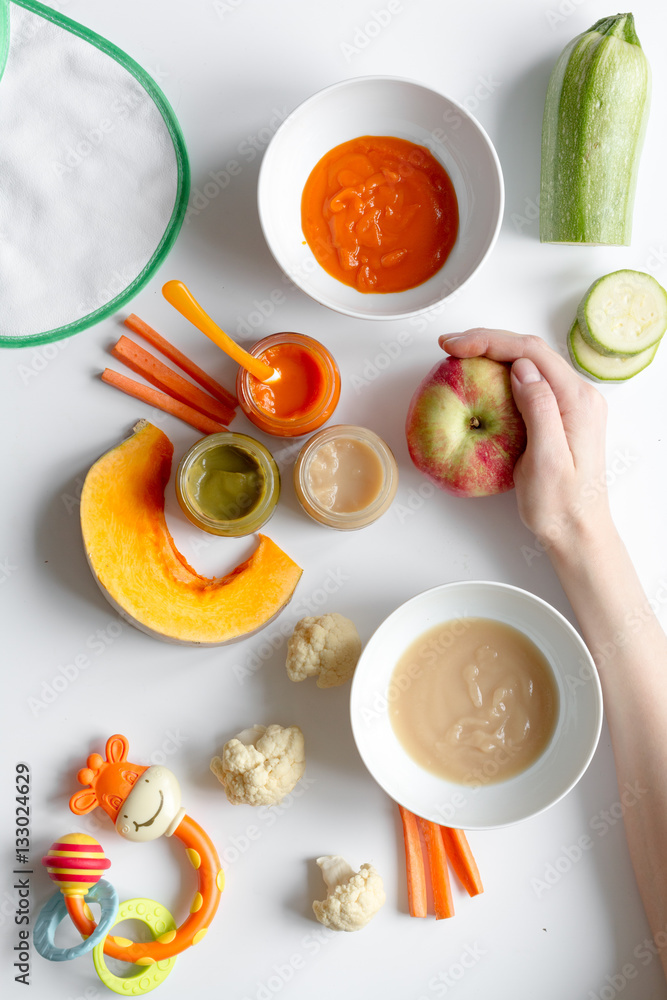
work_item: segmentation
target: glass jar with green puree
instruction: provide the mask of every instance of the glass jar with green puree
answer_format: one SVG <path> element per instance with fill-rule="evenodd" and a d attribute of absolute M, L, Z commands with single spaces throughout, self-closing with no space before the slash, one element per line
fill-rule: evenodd
<path fill-rule="evenodd" d="M 179 503 L 186 516 L 193 524 L 213 534 L 228 536 L 240 536 L 257 531 L 272 515 L 278 500 L 280 489 L 280 473 L 272 456 L 264 445 L 247 435 L 228 431 L 210 435 L 197 442 L 182 458 L 176 476 L 176 490 Z"/>

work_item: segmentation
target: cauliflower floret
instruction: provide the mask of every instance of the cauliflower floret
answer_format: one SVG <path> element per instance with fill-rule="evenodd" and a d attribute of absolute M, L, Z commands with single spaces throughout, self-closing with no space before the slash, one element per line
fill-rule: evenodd
<path fill-rule="evenodd" d="M 313 909 L 318 922 L 335 930 L 353 931 L 363 928 L 383 905 L 386 899 L 382 878 L 371 864 L 363 864 L 357 874 L 342 856 L 325 856 L 317 859 L 327 886 L 327 900 L 313 902 Z"/>
<path fill-rule="evenodd" d="M 354 623 L 339 613 L 330 613 L 320 616 L 303 618 L 298 622 L 288 643 L 286 668 L 291 681 L 301 681 L 310 676 L 317 676 L 317 687 L 327 688 L 343 684 L 353 676 L 361 651 L 361 640 Z"/>
<path fill-rule="evenodd" d="M 210 764 L 211 770 L 223 785 L 228 799 L 233 804 L 276 805 L 291 791 L 305 772 L 305 749 L 303 733 L 298 726 L 283 727 L 275 723 L 266 727 L 256 724 L 242 732 L 225 744 L 221 756 L 214 757 Z"/>

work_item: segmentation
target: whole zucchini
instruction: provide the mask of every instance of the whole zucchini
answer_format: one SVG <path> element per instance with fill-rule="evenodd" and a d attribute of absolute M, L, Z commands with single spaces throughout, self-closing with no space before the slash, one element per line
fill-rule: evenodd
<path fill-rule="evenodd" d="M 540 198 L 540 238 L 542 242 L 605 245 L 630 245 L 633 205 L 638 167 L 650 102 L 650 68 L 635 32 L 633 14 L 625 13 L 599 20 L 590 30 L 574 38 L 564 49 L 555 66 L 548 85 L 543 122 Z"/>

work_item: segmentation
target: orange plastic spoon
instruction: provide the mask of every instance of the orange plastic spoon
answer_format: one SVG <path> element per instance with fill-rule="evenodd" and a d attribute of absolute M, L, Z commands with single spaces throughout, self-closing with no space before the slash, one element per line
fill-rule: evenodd
<path fill-rule="evenodd" d="M 278 371 L 247 352 L 234 341 L 223 330 L 219 328 L 196 300 L 185 284 L 179 280 L 172 280 L 163 285 L 162 292 L 166 300 L 183 316 L 208 337 L 229 356 L 261 382 L 265 383 L 279 380 L 280 375 Z"/>

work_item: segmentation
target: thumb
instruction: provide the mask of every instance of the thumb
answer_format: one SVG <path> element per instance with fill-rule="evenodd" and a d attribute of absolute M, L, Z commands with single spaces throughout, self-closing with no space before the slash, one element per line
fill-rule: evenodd
<path fill-rule="evenodd" d="M 511 369 L 511 382 L 513 395 L 518 409 L 526 423 L 527 435 L 526 456 L 537 469 L 553 467 L 555 457 L 563 447 L 569 452 L 564 427 L 557 400 L 550 385 L 543 377 L 534 363 L 527 358 L 520 358 L 515 361 Z"/>

